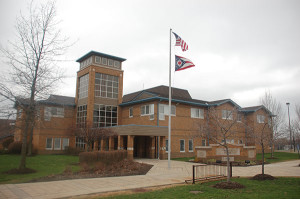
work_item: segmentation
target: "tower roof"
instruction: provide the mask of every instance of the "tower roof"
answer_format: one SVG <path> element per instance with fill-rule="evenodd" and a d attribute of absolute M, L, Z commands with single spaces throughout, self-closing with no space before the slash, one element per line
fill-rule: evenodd
<path fill-rule="evenodd" d="M 126 59 L 119 57 L 115 57 L 117 56 L 110 55 L 103 53 L 94 51 L 90 51 L 90 52 L 86 54 L 80 58 L 75 61 L 77 62 L 81 62 L 89 57 L 94 55 L 103 57 L 111 59 L 117 60 L 122 62 L 126 60 Z"/>

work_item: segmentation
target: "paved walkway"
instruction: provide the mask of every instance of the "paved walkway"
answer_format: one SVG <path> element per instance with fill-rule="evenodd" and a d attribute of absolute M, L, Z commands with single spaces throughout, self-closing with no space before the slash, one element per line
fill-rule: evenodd
<path fill-rule="evenodd" d="M 95 178 L 85 179 L 69 180 L 48 182 L 32 183 L 14 184 L 0 185 L 0 198 L 7 198 L 11 199 L 26 198 L 31 199 L 40 198 L 38 199 L 47 198 L 58 198 L 105 192 L 142 188 L 154 186 L 158 186 L 178 183 L 182 183 L 187 179 L 191 179 L 193 163 L 175 161 L 171 161 L 172 168 L 168 170 L 168 162 L 165 160 L 160 160 L 140 159 L 139 162 L 149 163 L 154 165 L 150 171 L 146 175 L 132 176 L 117 177 Z M 300 162 L 298 159 L 297 161 L 292 161 L 267 165 L 265 167 L 266 173 L 276 176 L 300 176 L 300 167 L 296 167 Z M 261 166 L 253 166 L 251 167 L 233 167 L 233 176 L 253 176 L 261 171 Z"/>

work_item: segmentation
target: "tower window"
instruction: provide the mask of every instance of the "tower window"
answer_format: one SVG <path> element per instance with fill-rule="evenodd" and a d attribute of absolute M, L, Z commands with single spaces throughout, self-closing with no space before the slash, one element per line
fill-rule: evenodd
<path fill-rule="evenodd" d="M 102 65 L 107 65 L 107 58 L 102 58 Z"/>
<path fill-rule="evenodd" d="M 94 112 L 93 119 L 94 127 L 103 127 L 116 126 L 117 124 L 117 106 L 104 105 L 100 104 L 95 104 L 94 107 Z"/>
<path fill-rule="evenodd" d="M 79 78 L 79 93 L 78 91 L 79 95 L 78 93 L 79 97 L 78 95 L 79 99 L 81 99 L 86 98 L 88 95 L 88 88 L 89 74 L 87 74 Z"/>
<path fill-rule="evenodd" d="M 96 56 L 95 59 L 95 63 L 101 64 L 101 58 L 98 56 Z"/>
<path fill-rule="evenodd" d="M 118 84 L 119 78 L 116 76 L 107 75 L 107 74 L 96 73 L 95 78 L 95 97 L 100 97 L 117 99 L 118 97 Z"/>
<path fill-rule="evenodd" d="M 108 62 L 108 64 L 109 66 L 113 66 L 113 60 L 109 59 Z"/>

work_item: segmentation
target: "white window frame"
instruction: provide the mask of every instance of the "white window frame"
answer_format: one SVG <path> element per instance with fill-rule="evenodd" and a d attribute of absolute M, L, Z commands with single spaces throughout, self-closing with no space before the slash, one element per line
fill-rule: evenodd
<path fill-rule="evenodd" d="M 265 116 L 263 115 L 259 115 L 258 113 L 257 118 L 257 123 L 265 123 Z"/>
<path fill-rule="evenodd" d="M 180 139 L 180 152 L 186 152 L 185 151 L 185 140 L 184 139 Z M 183 141 L 183 151 L 181 149 L 181 141 Z"/>
<path fill-rule="evenodd" d="M 166 150 L 167 154 L 169 152 L 168 147 L 168 141 L 170 140 L 166 139 L 165 138 Z"/>
<path fill-rule="evenodd" d="M 205 146 L 206 146 L 206 139 L 202 139 L 201 142 L 201 146 Z M 204 141 L 204 145 L 203 145 L 203 141 Z"/>
<path fill-rule="evenodd" d="M 165 120 L 164 106 L 164 104 L 159 104 L 159 120 Z"/>
<path fill-rule="evenodd" d="M 100 64 L 101 64 L 101 57 L 99 56 L 95 56 L 95 63 Z M 98 58 L 98 62 L 97 60 Z"/>
<path fill-rule="evenodd" d="M 204 110 L 202 109 L 195 108 L 191 108 L 191 118 L 197 118 L 204 119 Z"/>
<path fill-rule="evenodd" d="M 233 111 L 227 110 L 222 110 L 222 119 L 229 120 L 233 120 Z"/>
<path fill-rule="evenodd" d="M 189 151 L 189 152 L 193 152 L 194 151 L 193 146 L 193 139 L 189 139 L 188 145 L 189 143 L 189 149 L 188 147 Z M 190 146 L 192 149 L 193 150 L 190 150 Z M 191 142 L 190 143 L 190 141 L 191 141 Z"/>
<path fill-rule="evenodd" d="M 107 65 L 107 58 L 105 58 L 103 57 L 101 61 L 102 65 Z"/>
<path fill-rule="evenodd" d="M 237 122 L 242 122 L 242 114 L 238 113 L 237 116 Z"/>
<path fill-rule="evenodd" d="M 155 114 L 154 113 L 154 104 L 149 104 L 141 106 L 140 110 L 141 108 L 141 116 L 147 116 Z M 148 114 L 147 111 L 147 106 L 148 108 Z"/>
<path fill-rule="evenodd" d="M 163 104 L 159 104 L 159 120 L 165 120 L 165 116 L 168 116 L 169 114 L 169 105 Z M 176 107 L 175 105 L 171 105 L 171 116 L 176 116 Z"/>
<path fill-rule="evenodd" d="M 110 59 L 108 59 L 108 66 L 114 66 L 114 60 Z"/>
<path fill-rule="evenodd" d="M 46 147 L 45 145 L 46 150 L 53 150 L 53 138 L 47 138 L 46 139 Z M 51 148 L 49 148 L 47 147 L 48 143 L 48 139 L 50 140 L 51 139 Z"/>
<path fill-rule="evenodd" d="M 116 68 L 120 68 L 120 62 L 118 61 L 114 61 L 114 67 Z"/>
<path fill-rule="evenodd" d="M 129 118 L 132 118 L 133 116 L 133 107 L 130 107 L 129 110 Z"/>
<path fill-rule="evenodd" d="M 53 141 L 54 144 L 53 149 L 56 150 L 61 150 L 61 138 L 54 138 L 54 143 Z M 59 140 L 59 147 L 56 147 L 56 140 Z"/>
<path fill-rule="evenodd" d="M 66 147 L 69 147 L 69 138 L 62 138 L 62 150 L 65 150 Z M 67 145 L 65 142 L 67 139 Z"/>

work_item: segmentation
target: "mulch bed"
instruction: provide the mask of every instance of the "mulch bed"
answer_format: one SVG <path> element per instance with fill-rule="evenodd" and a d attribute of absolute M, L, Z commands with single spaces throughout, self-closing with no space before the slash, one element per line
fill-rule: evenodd
<path fill-rule="evenodd" d="M 109 165 L 102 164 L 98 164 L 91 167 L 87 165 L 81 165 L 81 170 L 78 172 L 71 172 L 69 168 L 66 168 L 65 172 L 61 174 L 56 175 L 52 175 L 36 179 L 31 180 L 30 182 L 37 182 L 52 181 L 63 180 L 74 179 L 93 178 L 106 177 L 121 176 L 140 175 L 144 175 L 151 169 L 153 165 L 142 163 L 135 162 L 131 160 L 124 160 L 119 162 L 113 163 Z"/>
<path fill-rule="evenodd" d="M 225 182 L 221 182 L 214 185 L 213 186 L 214 188 L 223 189 L 240 189 L 245 188 L 245 186 L 236 182 L 230 182 L 232 181 L 228 182 L 227 181 Z"/>
<path fill-rule="evenodd" d="M 276 179 L 276 178 L 270 175 L 266 174 L 258 174 L 253 177 L 249 179 L 262 181 L 265 180 L 272 180 Z"/>

